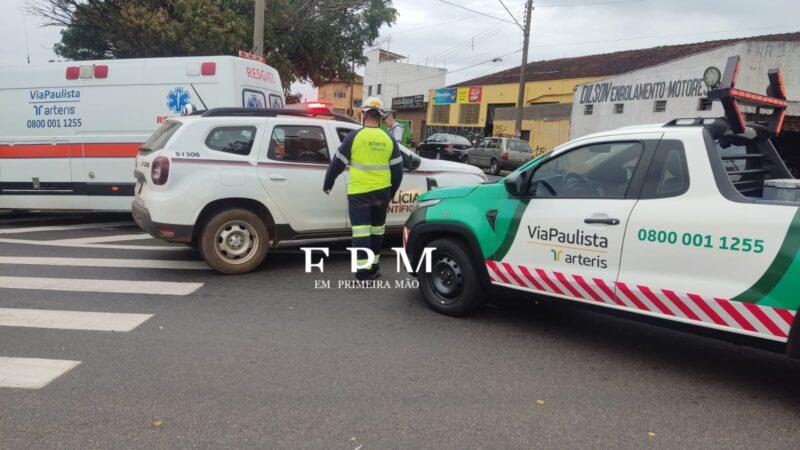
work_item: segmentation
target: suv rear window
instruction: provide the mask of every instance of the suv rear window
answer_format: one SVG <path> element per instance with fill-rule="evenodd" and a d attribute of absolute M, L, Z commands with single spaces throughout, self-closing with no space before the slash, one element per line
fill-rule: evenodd
<path fill-rule="evenodd" d="M 140 152 L 144 154 L 162 149 L 182 124 L 176 121 L 167 121 L 158 128 L 143 145 Z"/>
<path fill-rule="evenodd" d="M 256 133 L 256 128 L 253 126 L 230 126 L 226 127 L 219 127 L 212 129 L 205 141 L 206 146 L 212 150 L 241 155 L 249 155 L 252 148 Z"/>

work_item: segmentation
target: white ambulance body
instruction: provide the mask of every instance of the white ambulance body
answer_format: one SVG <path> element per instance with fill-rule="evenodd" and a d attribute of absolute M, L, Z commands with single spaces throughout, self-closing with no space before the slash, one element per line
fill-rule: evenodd
<path fill-rule="evenodd" d="M 228 56 L 214 56 L 65 62 L 31 65 L 0 67 L 0 209 L 32 210 L 87 210 L 130 211 L 135 181 L 133 174 L 134 160 L 140 146 L 167 117 L 180 115 L 182 108 L 190 103 L 199 110 L 220 107 L 284 107 L 280 78 L 276 70 L 260 61 Z"/>

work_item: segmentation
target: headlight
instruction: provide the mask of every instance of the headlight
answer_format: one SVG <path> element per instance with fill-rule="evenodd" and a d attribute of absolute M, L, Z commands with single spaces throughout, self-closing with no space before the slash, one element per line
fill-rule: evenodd
<path fill-rule="evenodd" d="M 416 201 L 412 207 L 412 212 L 418 209 L 425 208 L 432 206 L 434 206 L 442 202 L 444 200 L 442 199 L 430 199 L 432 200 Z"/>

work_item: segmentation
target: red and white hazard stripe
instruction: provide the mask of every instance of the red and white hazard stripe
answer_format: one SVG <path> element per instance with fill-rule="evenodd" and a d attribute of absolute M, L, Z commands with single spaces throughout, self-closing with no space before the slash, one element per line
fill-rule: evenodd
<path fill-rule="evenodd" d="M 715 297 L 708 297 L 668 289 L 629 284 L 622 281 L 612 282 L 597 278 L 590 278 L 575 274 L 570 274 L 503 262 L 487 260 L 486 264 L 492 284 L 529 290 L 565 298 L 619 308 L 678 321 L 695 324 L 786 342 L 795 315 L 794 311 Z"/>

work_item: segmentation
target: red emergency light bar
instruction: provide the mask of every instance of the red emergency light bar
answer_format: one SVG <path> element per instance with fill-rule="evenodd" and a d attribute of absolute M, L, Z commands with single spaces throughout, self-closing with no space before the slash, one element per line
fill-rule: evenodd
<path fill-rule="evenodd" d="M 775 134 L 779 134 L 785 117 L 788 104 L 786 97 L 785 87 L 783 83 L 782 75 L 779 69 L 771 69 L 768 73 L 770 84 L 767 90 L 767 95 L 761 95 L 737 89 L 735 87 L 740 67 L 740 57 L 736 55 L 729 58 L 726 64 L 726 69 L 719 87 L 708 92 L 708 98 L 712 100 L 719 100 L 722 104 L 727 118 L 731 125 L 733 131 L 738 134 L 745 131 L 746 125 L 744 117 L 739 107 L 741 105 L 750 106 L 758 108 L 769 108 L 773 110 L 769 123 L 769 131 Z"/>
<path fill-rule="evenodd" d="M 240 49 L 238 56 L 241 58 L 253 60 L 261 62 L 265 64 L 266 64 L 266 58 L 261 56 L 256 55 L 252 53 L 241 50 Z"/>

